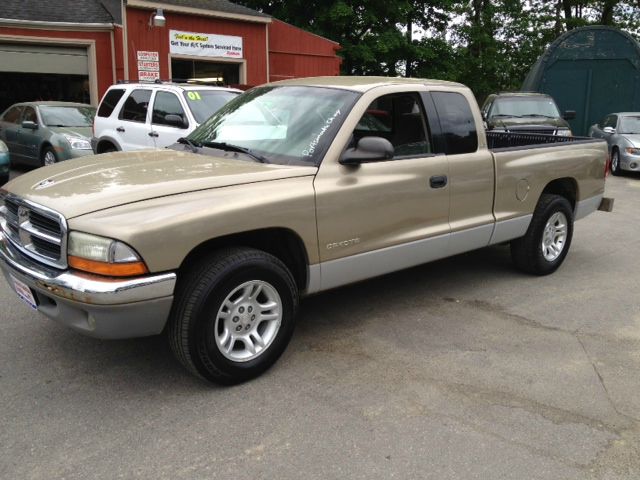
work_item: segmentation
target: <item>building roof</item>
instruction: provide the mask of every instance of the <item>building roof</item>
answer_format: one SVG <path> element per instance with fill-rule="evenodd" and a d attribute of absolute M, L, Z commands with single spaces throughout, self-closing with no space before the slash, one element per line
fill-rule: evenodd
<path fill-rule="evenodd" d="M 41 0 L 2 0 L 2 5 L 0 9 L 0 18 L 14 20 L 77 23 L 83 24 L 92 23 L 113 23 L 114 19 L 99 0 L 48 0 L 45 5 Z"/>
<path fill-rule="evenodd" d="M 2 0 L 0 10 L 0 19 L 40 22 L 56 22 L 86 24 L 100 23 L 104 24 L 111 23 L 121 24 L 121 0 L 48 0 L 45 7 L 41 0 Z M 266 19 L 271 17 L 262 13 L 243 6 L 237 5 L 226 0 L 140 0 L 128 2 L 134 7 L 144 7 L 146 3 L 150 9 L 160 6 L 201 10 Z"/>
<path fill-rule="evenodd" d="M 149 3 L 170 5 L 177 7 L 183 7 L 196 9 L 222 12 L 231 14 L 244 15 L 256 17 L 263 17 L 267 18 L 270 16 L 244 6 L 238 5 L 226 0 L 150 0 Z"/>

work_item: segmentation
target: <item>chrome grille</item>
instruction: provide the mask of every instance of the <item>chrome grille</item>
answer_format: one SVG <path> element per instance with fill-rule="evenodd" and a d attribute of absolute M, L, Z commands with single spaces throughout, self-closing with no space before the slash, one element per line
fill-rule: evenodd
<path fill-rule="evenodd" d="M 67 236 L 67 226 L 64 217 L 57 212 L 11 194 L 3 193 L 0 197 L 0 228 L 7 239 L 19 250 L 30 257 L 47 265 L 59 268 L 67 268 L 66 250 Z"/>

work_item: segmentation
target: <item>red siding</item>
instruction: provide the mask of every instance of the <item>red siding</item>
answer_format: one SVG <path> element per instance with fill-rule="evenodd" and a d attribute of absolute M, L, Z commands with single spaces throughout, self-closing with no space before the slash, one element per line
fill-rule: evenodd
<path fill-rule="evenodd" d="M 335 53 L 341 47 L 337 43 L 305 31 L 281 21 L 274 19 L 269 28 L 269 50 L 270 82 L 290 78 L 329 75 L 339 75 L 341 59 Z"/>
<path fill-rule="evenodd" d="M 166 23 L 165 27 L 156 27 L 150 28 L 148 24 L 152 11 L 128 8 L 127 13 L 128 39 L 129 77 L 133 80 L 137 79 L 137 51 L 159 51 L 160 67 L 160 77 L 164 79 L 169 78 L 169 29 L 191 32 L 239 36 L 243 37 L 243 55 L 246 60 L 247 70 L 246 84 L 256 85 L 267 82 L 266 26 L 262 23 L 245 22 L 201 16 L 185 15 L 165 10 Z M 203 57 L 202 60 L 216 60 L 211 57 Z"/>
<path fill-rule="evenodd" d="M 111 36 L 110 32 L 99 32 L 44 30 L 31 28 L 27 29 L 8 27 L 0 27 L 0 35 L 8 35 L 14 40 L 20 40 L 20 36 L 31 37 L 42 37 L 47 39 L 46 43 L 51 44 L 50 39 L 61 39 L 95 40 L 97 80 L 98 88 L 98 100 L 112 83 L 112 69 Z M 60 45 L 72 46 L 72 44 L 65 43 Z"/>

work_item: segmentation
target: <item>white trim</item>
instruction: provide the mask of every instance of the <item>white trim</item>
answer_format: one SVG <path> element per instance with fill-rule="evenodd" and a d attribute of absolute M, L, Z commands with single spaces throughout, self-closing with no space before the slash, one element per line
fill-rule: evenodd
<path fill-rule="evenodd" d="M 468 251 L 487 246 L 490 234 L 493 228 L 493 223 L 457 232 L 451 233 L 373 251 L 325 262 L 320 265 L 321 271 L 321 281 L 320 290 L 326 290 L 433 261 Z"/>
<path fill-rule="evenodd" d="M 602 200 L 604 194 L 600 194 L 581 201 L 576 205 L 574 220 L 577 221 L 598 210 Z"/>
<path fill-rule="evenodd" d="M 524 236 L 531 222 L 533 215 L 529 214 L 523 216 L 497 222 L 496 223 L 489 244 L 496 244 L 500 243 Z"/>
<path fill-rule="evenodd" d="M 319 263 L 314 265 L 308 265 L 308 282 L 307 287 L 304 292 L 306 294 L 312 294 L 321 291 L 321 267 Z"/>
<path fill-rule="evenodd" d="M 165 12 L 173 12 L 201 16 L 206 16 L 213 17 L 257 23 L 271 23 L 271 17 L 254 16 L 247 14 L 241 14 L 189 7 L 179 6 L 158 2 L 153 2 L 141 0 L 128 0 L 127 5 L 129 7 L 152 10 L 160 8 Z"/>
<path fill-rule="evenodd" d="M 86 23 L 62 22 L 38 21 L 0 18 L 0 26 L 10 26 L 36 29 L 61 30 L 109 31 L 114 29 L 114 23 Z"/>

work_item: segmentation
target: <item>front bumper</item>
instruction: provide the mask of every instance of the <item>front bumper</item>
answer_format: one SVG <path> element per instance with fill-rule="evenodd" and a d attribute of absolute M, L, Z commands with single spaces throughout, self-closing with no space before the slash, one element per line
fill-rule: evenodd
<path fill-rule="evenodd" d="M 26 284 L 32 291 L 36 300 L 38 311 L 58 322 L 72 329 L 89 336 L 106 339 L 129 338 L 158 334 L 163 330 L 170 312 L 177 275 L 173 272 L 126 279 L 111 279 L 69 270 L 63 271 L 47 267 L 32 261 L 17 251 L 0 232 L 0 267 L 12 289 L 14 284 L 12 277 Z"/>

